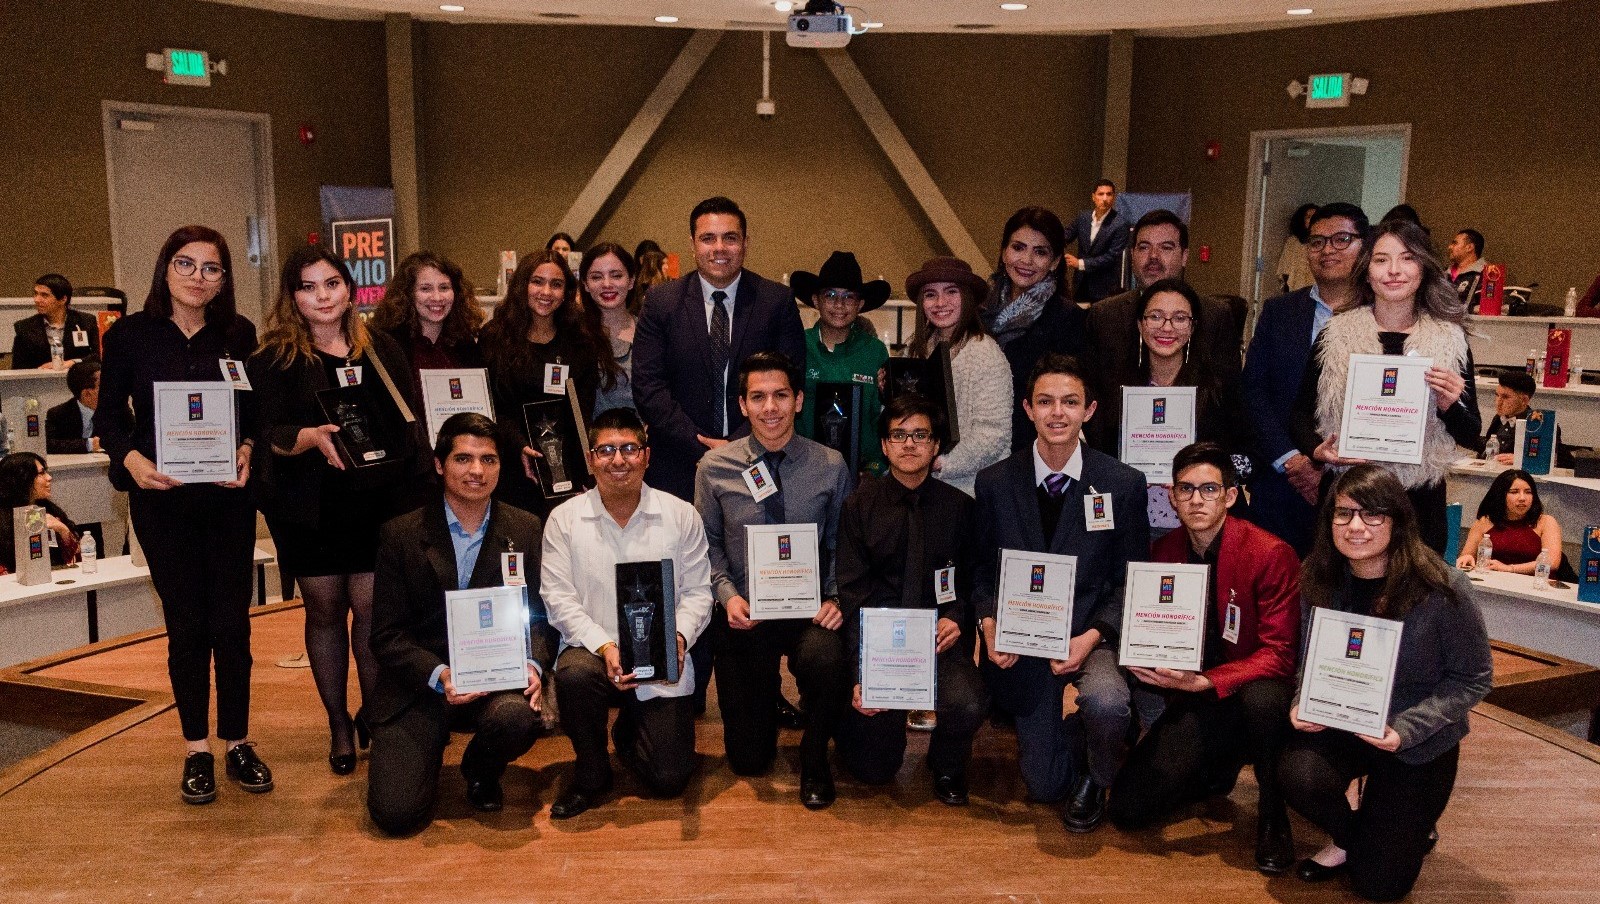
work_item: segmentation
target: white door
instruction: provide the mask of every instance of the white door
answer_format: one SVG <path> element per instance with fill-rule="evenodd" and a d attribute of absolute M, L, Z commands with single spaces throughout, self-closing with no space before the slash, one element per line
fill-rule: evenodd
<path fill-rule="evenodd" d="M 259 325 L 271 282 L 271 182 L 266 115 L 106 102 L 104 125 L 116 284 L 129 295 L 130 310 L 140 310 L 149 288 L 156 258 L 166 237 L 181 225 L 200 224 L 218 230 L 229 244 L 238 311 Z"/>

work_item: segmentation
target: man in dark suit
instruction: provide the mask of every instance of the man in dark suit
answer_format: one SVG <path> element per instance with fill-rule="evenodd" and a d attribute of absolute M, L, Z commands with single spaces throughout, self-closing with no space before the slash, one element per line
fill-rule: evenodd
<path fill-rule="evenodd" d="M 633 350 L 633 391 L 636 409 L 649 427 L 653 454 L 646 480 L 652 486 L 692 502 L 695 467 L 704 453 L 748 432 L 748 424 L 739 409 L 735 378 L 740 362 L 757 351 L 778 351 L 795 361 L 805 361 L 804 330 L 794 300 L 786 287 L 743 269 L 747 240 L 745 215 L 731 199 L 716 197 L 698 203 L 689 217 L 697 270 L 650 290 L 637 325 Z"/>
<path fill-rule="evenodd" d="M 101 365 L 97 359 L 91 358 L 74 363 L 67 373 L 67 385 L 74 398 L 48 409 L 46 416 L 46 447 L 49 454 L 73 454 L 100 451 L 99 439 L 93 436 L 92 418 L 97 407 Z"/>
<path fill-rule="evenodd" d="M 1094 303 L 1115 293 L 1122 287 L 1122 257 L 1128 246 L 1128 234 L 1125 221 L 1114 209 L 1117 188 L 1111 180 L 1103 179 L 1096 183 L 1092 197 L 1093 209 L 1081 212 L 1066 232 L 1066 241 L 1078 241 L 1079 254 L 1065 254 L 1066 265 L 1078 271 L 1074 293 L 1076 300 Z"/>
<path fill-rule="evenodd" d="M 1252 430 L 1259 467 L 1252 486 L 1251 520 L 1289 543 L 1301 557 L 1310 551 L 1322 467 L 1296 449 L 1289 426 L 1313 341 L 1335 312 L 1353 302 L 1356 296 L 1354 267 L 1369 225 L 1366 214 L 1353 204 L 1338 202 L 1321 206 L 1310 221 L 1307 253 L 1314 280 L 1313 286 L 1264 301 L 1247 353 L 1243 374 L 1243 395 Z"/>
<path fill-rule="evenodd" d="M 501 465 L 494 423 L 480 414 L 456 414 L 443 424 L 435 451 L 436 468 L 443 482 L 443 498 L 384 525 L 375 572 L 372 650 L 380 665 L 378 689 L 362 708 L 373 729 L 367 804 L 373 820 L 384 832 L 398 836 L 421 829 L 431 820 L 443 754 L 452 729 L 475 731 L 460 760 L 469 802 L 477 811 L 499 811 L 504 801 L 499 781 L 507 765 L 531 749 L 538 729 L 542 677 L 552 661 L 542 624 L 535 625 L 528 640 L 528 689 L 458 694 L 449 667 L 445 591 L 498 586 L 519 579 L 527 582 L 527 592 L 537 599 L 542 526 L 538 518 L 502 502 L 490 503 Z"/>
<path fill-rule="evenodd" d="M 1063 816 L 1069 831 L 1091 832 L 1104 816 L 1106 796 L 1125 751 L 1131 716 L 1129 683 L 1116 663 L 1127 562 L 1145 558 L 1149 548 L 1145 477 L 1140 472 L 1088 447 L 1081 439 L 1082 427 L 1096 409 L 1079 363 L 1053 352 L 1041 358 L 1031 376 L 1023 404 L 1038 433 L 1035 443 L 979 473 L 976 483 L 977 563 L 974 569 L 974 601 L 986 643 L 985 674 L 996 704 L 1016 717 L 1020 769 L 1031 798 L 1047 802 L 1069 797 Z M 1002 549 L 1077 556 L 1071 635 L 1067 658 L 1058 660 L 996 652 L 997 577 Z M 1076 684 L 1078 719 L 1062 718 L 1066 685 Z"/>
<path fill-rule="evenodd" d="M 1491 418 L 1479 443 L 1478 452 L 1484 453 L 1491 437 L 1496 439 L 1498 451 L 1495 457 L 1497 462 L 1508 465 L 1514 461 L 1515 423 L 1518 418 L 1526 418 L 1537 386 L 1533 377 L 1522 371 L 1509 371 L 1501 374 L 1495 393 L 1495 415 Z"/>
<path fill-rule="evenodd" d="M 63 368 L 71 361 L 99 355 L 99 331 L 95 315 L 71 310 L 72 285 L 63 275 L 51 273 L 40 277 L 34 285 L 34 300 L 38 314 L 18 321 L 15 325 L 11 367 L 15 370 L 53 367 L 52 345 L 59 344 L 62 350 Z"/>

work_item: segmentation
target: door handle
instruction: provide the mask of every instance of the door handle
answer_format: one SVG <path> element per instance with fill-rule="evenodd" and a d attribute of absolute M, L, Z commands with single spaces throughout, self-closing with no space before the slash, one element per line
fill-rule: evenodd
<path fill-rule="evenodd" d="M 254 267 L 260 267 L 262 258 L 261 224 L 259 216 L 247 215 L 246 222 L 247 258 L 250 265 Z"/>

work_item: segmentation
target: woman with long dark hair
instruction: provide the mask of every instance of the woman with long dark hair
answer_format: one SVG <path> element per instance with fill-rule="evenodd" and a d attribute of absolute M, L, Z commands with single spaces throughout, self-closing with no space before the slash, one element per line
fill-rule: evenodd
<path fill-rule="evenodd" d="M 416 475 L 418 440 L 409 368 L 400 345 L 385 332 L 367 329 L 353 304 L 353 281 L 346 264 L 323 245 L 297 249 L 283 264 L 279 292 L 268 313 L 261 345 L 247 365 L 260 413 L 257 446 L 263 451 L 252 486 L 275 542 L 280 569 L 297 583 L 304 603 L 304 639 L 318 693 L 327 713 L 330 736 L 328 763 L 334 774 L 347 775 L 356 767 L 356 741 L 365 746 L 369 733 L 362 716 L 351 717 L 347 701 L 348 665 L 353 653 L 364 700 L 376 689 L 377 665 L 369 647 L 378 528 L 399 510 L 399 498 Z M 330 421 L 318 393 L 352 383 L 365 387 L 374 418 L 388 423 L 370 426 L 399 441 L 380 462 L 357 466 L 340 455 L 337 434 L 344 428 Z"/>
<path fill-rule="evenodd" d="M 634 407 L 631 384 L 632 347 L 637 318 L 643 299 L 634 291 L 638 271 L 634 257 L 617 243 L 603 242 L 589 248 L 583 255 L 579 273 L 579 290 L 583 315 L 590 331 L 604 335 L 609 344 L 610 354 L 600 359 L 599 383 L 593 410 L 595 414 L 613 408 Z"/>
<path fill-rule="evenodd" d="M 187 750 L 181 786 L 183 800 L 198 805 L 215 800 L 214 760 L 208 744 L 211 671 L 215 667 L 217 706 L 216 734 L 226 743 L 226 774 L 248 792 L 271 791 L 274 779 L 248 740 L 251 658 L 249 642 L 255 512 L 246 489 L 253 451 L 253 392 L 235 392 L 237 423 L 236 479 L 220 483 L 184 483 L 158 471 L 153 389 L 157 382 L 220 381 L 226 362 L 242 362 L 256 347 L 255 327 L 237 312 L 229 249 L 223 235 L 205 226 L 184 226 L 173 233 L 160 249 L 143 309 L 120 319 L 104 334 L 100 400 L 94 418 L 95 430 L 110 458 L 110 479 L 115 488 L 128 492 L 132 525 L 144 549 L 168 633 L 168 668 Z"/>
<path fill-rule="evenodd" d="M 421 394 L 420 370 L 482 367 L 475 337 L 485 320 L 473 296 L 472 287 L 457 264 L 433 252 L 419 251 L 407 256 L 397 267 L 369 323 L 373 329 L 387 333 L 406 352 L 414 393 L 419 399 Z"/>
<path fill-rule="evenodd" d="M 1413 223 L 1400 220 L 1378 224 L 1365 239 L 1355 266 L 1357 296 L 1353 304 L 1336 312 L 1314 344 L 1290 423 L 1296 443 L 1304 454 L 1336 471 L 1362 461 L 1342 458 L 1336 453 L 1351 354 L 1428 356 L 1434 363 L 1424 375 L 1436 409 L 1426 424 L 1420 464 L 1385 463 L 1410 494 L 1426 543 L 1441 554 L 1445 548 L 1445 475 L 1458 454 L 1457 445 L 1475 449 L 1483 425 L 1475 396 L 1472 355 L 1464 328 L 1465 307 L 1433 253 L 1425 233 Z"/>
<path fill-rule="evenodd" d="M 1019 404 L 1036 361 L 1049 351 L 1075 356 L 1082 353 L 1085 313 L 1071 300 L 1071 283 L 1065 262 L 1065 229 L 1057 215 L 1044 207 L 1022 207 L 1007 220 L 1003 230 L 998 266 L 989 281 L 989 290 L 978 312 L 985 328 L 1004 351 L 1012 377 L 1014 402 L 1011 414 L 1011 450 L 1020 449 L 1033 440 L 1036 431 Z"/>
<path fill-rule="evenodd" d="M 15 571 L 14 524 L 11 509 L 36 505 L 46 509 L 46 527 L 55 533 L 56 543 L 50 550 L 51 565 L 55 566 L 75 564 L 79 557 L 80 533 L 65 511 L 51 498 L 52 479 L 45 459 L 33 452 L 14 452 L 0 459 L 0 565 L 6 571 Z"/>
<path fill-rule="evenodd" d="M 1447 566 L 1425 542 L 1407 492 L 1392 471 L 1371 464 L 1354 466 L 1335 480 L 1319 516 L 1314 549 L 1303 565 L 1301 587 L 1305 612 L 1302 647 L 1317 607 L 1399 621 L 1403 624 L 1387 725 L 1380 739 L 1301 721 L 1298 700 L 1289 714 L 1296 733 L 1279 764 L 1279 781 L 1289 804 L 1330 836 L 1330 844 L 1298 865 L 1295 873 L 1304 881 L 1319 882 L 1347 872 L 1355 894 L 1374 901 L 1396 901 L 1412 890 L 1425 856 L 1439 839 L 1433 828 L 1448 803 L 1456 777 L 1460 741 L 1468 732 L 1468 713 L 1491 689 L 1492 663 L 1484 622 L 1467 576 Z M 1353 808 L 1346 795 L 1352 780 L 1365 777 L 1359 808 Z"/>
<path fill-rule="evenodd" d="M 1554 517 L 1544 513 L 1535 478 L 1525 470 L 1511 469 L 1500 473 L 1491 483 L 1477 510 L 1476 518 L 1461 548 L 1462 552 L 1456 564 L 1463 570 L 1477 569 L 1531 575 L 1535 573 L 1538 556 L 1543 553 L 1553 574 L 1562 562 L 1562 528 Z M 1492 544 L 1492 557 L 1485 561 L 1477 561 L 1478 544 L 1486 535 Z"/>

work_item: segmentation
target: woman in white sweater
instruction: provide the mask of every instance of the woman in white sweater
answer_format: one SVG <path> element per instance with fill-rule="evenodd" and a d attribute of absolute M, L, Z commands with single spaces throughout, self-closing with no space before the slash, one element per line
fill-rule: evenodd
<path fill-rule="evenodd" d="M 939 478 L 972 496 L 978 471 L 1006 457 L 1010 452 L 1013 393 L 1009 364 L 1000 346 L 987 333 L 978 315 L 978 307 L 988 293 L 988 283 L 959 258 L 932 258 L 906 280 L 907 295 L 917 306 L 916 326 L 907 351 L 911 357 L 928 357 L 940 343 L 949 349 L 960 442 L 935 460 L 934 471 Z"/>

